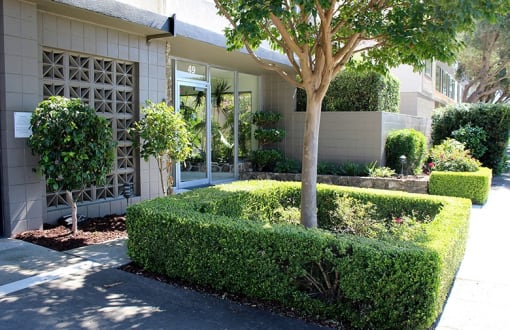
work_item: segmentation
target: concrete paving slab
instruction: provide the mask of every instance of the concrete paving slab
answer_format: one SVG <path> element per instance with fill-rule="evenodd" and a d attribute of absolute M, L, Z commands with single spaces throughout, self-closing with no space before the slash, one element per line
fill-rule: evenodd
<path fill-rule="evenodd" d="M 53 281 L 0 298 L 0 324 L 9 324 L 9 328 L 52 329 L 62 328 L 71 329 L 126 329 L 130 328 L 155 329 L 325 329 L 316 325 L 300 320 L 273 314 L 267 311 L 235 303 L 209 295 L 199 293 L 163 283 L 115 269 L 103 269 L 68 276 L 64 279 Z"/>
<path fill-rule="evenodd" d="M 122 238 L 99 244 L 86 246 L 66 251 L 64 253 L 99 263 L 108 268 L 116 268 L 131 262 L 131 261 L 127 255 L 127 246 L 126 248 L 127 238 Z"/>
<path fill-rule="evenodd" d="M 81 258 L 71 255 L 61 253 L 39 246 L 19 240 L 5 238 L 0 240 L 0 286 L 9 283 L 33 276 L 43 272 L 52 271 L 56 269 L 83 261 Z"/>
<path fill-rule="evenodd" d="M 489 198 L 486 204 L 482 206 L 474 206 L 471 213 L 469 234 L 465 256 L 459 269 L 453 286 L 435 330 L 474 330 L 484 329 L 497 330 L 510 329 L 510 262 L 508 256 L 510 249 L 510 240 L 508 236 L 510 232 L 510 175 L 507 174 L 494 178 Z"/>

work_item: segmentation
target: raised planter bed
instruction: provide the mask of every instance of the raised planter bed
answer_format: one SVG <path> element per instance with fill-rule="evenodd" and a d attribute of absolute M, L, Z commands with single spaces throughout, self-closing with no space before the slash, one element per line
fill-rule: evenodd
<path fill-rule="evenodd" d="M 402 179 L 398 178 L 364 177 L 347 176 L 325 175 L 318 175 L 317 179 L 318 183 L 322 183 L 343 186 L 349 186 L 365 188 L 383 189 L 388 190 L 403 191 L 411 193 L 418 193 L 427 194 L 428 190 L 429 176 L 407 176 Z M 267 180 L 290 181 L 301 181 L 301 174 L 287 173 L 253 172 L 244 172 L 240 173 L 240 180 Z"/>

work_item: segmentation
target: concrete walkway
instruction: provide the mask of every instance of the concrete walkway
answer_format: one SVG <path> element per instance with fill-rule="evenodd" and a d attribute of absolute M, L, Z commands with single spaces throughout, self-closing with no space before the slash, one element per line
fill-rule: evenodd
<path fill-rule="evenodd" d="M 0 239 L 0 328 L 15 329 L 53 329 L 57 328 L 76 329 L 122 328 L 165 329 L 315 329 L 320 327 L 299 320 L 280 316 L 260 309 L 242 305 L 209 295 L 162 283 L 115 269 L 129 261 L 126 255 L 125 240 L 118 240 L 72 250 L 62 253 L 18 240 Z M 455 329 L 459 330 L 482 329 L 510 329 L 510 221 L 510 173 L 493 179 L 493 186 L 487 203 L 483 206 L 473 206 L 469 238 L 465 257 L 459 270 L 452 290 L 436 328 L 440 330 Z"/>
<path fill-rule="evenodd" d="M 150 329 L 319 329 L 320 327 L 301 320 L 280 316 L 267 311 L 218 298 L 214 296 L 163 283 L 116 269 L 116 268 L 131 261 L 126 256 L 125 240 L 117 240 L 102 244 L 75 249 L 61 253 L 18 240 L 0 239 L 0 329 L 127 329 L 131 328 Z"/>
<path fill-rule="evenodd" d="M 483 206 L 474 206 L 472 210 L 468 242 L 465 256 L 456 277 L 455 282 L 436 329 L 441 330 L 453 329 L 458 330 L 506 330 L 510 329 L 510 173 L 493 178 L 492 188 L 487 203 Z"/>

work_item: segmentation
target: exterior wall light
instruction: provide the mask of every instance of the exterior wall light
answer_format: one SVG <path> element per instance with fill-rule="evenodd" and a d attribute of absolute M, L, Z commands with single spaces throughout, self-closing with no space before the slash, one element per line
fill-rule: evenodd
<path fill-rule="evenodd" d="M 405 155 L 401 155 L 399 158 L 401 165 L 401 178 L 404 178 L 404 167 L 407 161 L 407 159 Z"/>

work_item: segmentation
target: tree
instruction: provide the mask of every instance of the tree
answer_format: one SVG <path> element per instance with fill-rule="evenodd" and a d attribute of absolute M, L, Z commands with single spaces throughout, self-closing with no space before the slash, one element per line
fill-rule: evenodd
<path fill-rule="evenodd" d="M 176 113 L 173 108 L 168 106 L 163 102 L 157 103 L 147 100 L 146 105 L 142 110 L 145 118 L 135 123 L 134 129 L 140 136 L 143 141 L 140 147 L 141 151 L 141 155 L 146 161 L 153 155 L 156 159 L 160 175 L 160 179 L 163 195 L 168 195 L 172 194 L 173 179 L 172 168 L 174 161 L 184 161 L 191 153 L 191 136 L 180 113 Z"/>
<path fill-rule="evenodd" d="M 498 11 L 503 3 L 507 4 L 508 0 L 487 1 L 441 0 L 369 0 L 363 1 L 317 0 L 313 1 L 293 0 L 215 0 L 218 12 L 228 20 L 229 24 L 225 31 L 229 51 L 245 47 L 249 54 L 262 66 L 277 73 L 288 82 L 306 91 L 307 100 L 302 163 L 301 223 L 306 227 L 317 227 L 316 202 L 316 187 L 319 127 L 322 101 L 331 81 L 339 71 L 345 67 L 355 54 L 361 61 L 358 67 L 369 67 L 384 71 L 388 68 L 404 63 L 423 69 L 425 60 L 433 58 L 450 63 L 462 43 L 456 39 L 457 33 L 472 26 L 475 18 Z M 254 50 L 267 40 L 272 48 L 283 52 L 289 61 L 291 69 L 264 60 L 257 56 Z"/>
<path fill-rule="evenodd" d="M 40 172 L 44 175 L 49 189 L 56 191 L 65 190 L 66 201 L 71 208 L 72 220 L 72 232 L 77 233 L 77 217 L 76 192 L 73 196 L 73 191 L 82 190 L 87 186 L 104 184 L 107 174 L 111 172 L 114 159 L 114 148 L 116 144 L 112 139 L 112 130 L 107 119 L 98 116 L 95 110 L 84 103 L 79 99 L 69 99 L 58 96 L 54 96 L 39 103 L 31 117 L 31 124 L 32 134 L 27 141 L 32 150 L 32 153 L 40 156 L 38 162 Z"/>
<path fill-rule="evenodd" d="M 493 22 L 486 20 L 481 20 L 477 22 L 476 27 L 473 33 L 466 33 L 463 38 L 466 46 L 458 55 L 458 68 L 456 73 L 457 77 L 467 83 L 464 87 L 462 98 L 462 102 L 473 103 L 481 102 L 486 103 L 507 103 L 510 99 L 510 14 L 498 16 Z"/>

